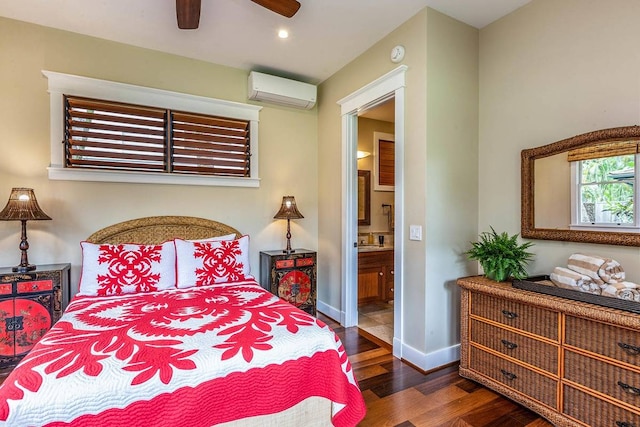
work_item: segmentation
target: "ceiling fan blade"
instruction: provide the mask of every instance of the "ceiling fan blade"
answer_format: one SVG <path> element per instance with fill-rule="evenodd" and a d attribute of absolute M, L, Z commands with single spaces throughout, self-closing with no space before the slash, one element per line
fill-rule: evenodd
<path fill-rule="evenodd" d="M 198 29 L 199 24 L 201 5 L 201 0 L 176 0 L 176 12 L 178 27 L 181 29 Z"/>
<path fill-rule="evenodd" d="M 258 4 L 276 13 L 289 18 L 293 17 L 297 12 L 300 7 L 300 3 L 296 0 L 252 0 L 253 2 Z"/>

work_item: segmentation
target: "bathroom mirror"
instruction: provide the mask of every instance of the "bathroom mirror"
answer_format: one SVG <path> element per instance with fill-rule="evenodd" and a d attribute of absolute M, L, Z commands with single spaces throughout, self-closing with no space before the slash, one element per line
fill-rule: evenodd
<path fill-rule="evenodd" d="M 632 246 L 640 246 L 640 233 L 618 230 L 614 227 L 591 230 L 587 227 L 571 226 L 573 215 L 579 215 L 571 212 L 571 198 L 576 178 L 571 182 L 572 175 L 581 176 L 572 172 L 570 164 L 576 153 L 599 152 L 604 149 L 621 149 L 625 153 L 638 153 L 640 145 L 640 126 L 628 126 L 595 131 L 579 135 L 536 148 L 526 149 L 521 152 L 521 234 L 523 238 Z M 632 169 L 629 185 L 633 186 L 635 175 Z M 590 206 L 580 207 L 583 216 Z M 609 172 L 611 180 L 622 179 Z M 631 204 L 631 212 L 633 216 L 633 199 L 626 202 Z M 612 209 L 608 207 L 600 210 L 605 211 Z M 586 206 L 592 203 L 581 203 Z"/>
<path fill-rule="evenodd" d="M 370 199 L 371 195 L 371 171 L 365 170 L 358 170 L 358 226 L 371 225 L 370 205 L 371 205 Z"/>

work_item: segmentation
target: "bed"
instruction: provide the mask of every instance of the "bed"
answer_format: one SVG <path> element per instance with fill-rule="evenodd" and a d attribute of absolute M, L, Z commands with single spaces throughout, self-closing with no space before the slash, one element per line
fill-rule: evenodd
<path fill-rule="evenodd" d="M 365 415 L 365 405 L 341 340 L 326 324 L 263 290 L 248 271 L 248 238 L 226 224 L 201 218 L 172 216 L 141 218 L 112 225 L 94 233 L 82 243 L 83 263 L 78 293 L 71 301 L 60 320 L 50 329 L 0 386 L 0 424 L 16 427 L 26 425 L 67 426 L 264 426 L 355 426 Z M 121 268 L 126 260 L 131 268 Z"/>

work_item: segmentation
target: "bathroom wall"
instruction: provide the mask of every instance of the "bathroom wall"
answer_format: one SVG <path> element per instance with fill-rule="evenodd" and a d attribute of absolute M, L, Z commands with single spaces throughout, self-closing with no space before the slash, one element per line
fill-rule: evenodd
<path fill-rule="evenodd" d="M 392 244 L 393 232 L 389 225 L 388 214 L 389 208 L 382 208 L 383 204 L 393 205 L 394 197 L 394 191 L 375 191 L 373 182 L 374 178 L 374 132 L 378 132 L 394 134 L 394 123 L 390 122 L 360 117 L 358 119 L 358 151 L 365 151 L 372 154 L 369 156 L 358 160 L 358 169 L 371 171 L 371 226 L 362 226 L 358 227 L 359 241 L 366 238 L 371 231 L 374 235 L 376 244 L 378 242 L 377 236 L 381 234 L 385 236 L 385 243 Z"/>

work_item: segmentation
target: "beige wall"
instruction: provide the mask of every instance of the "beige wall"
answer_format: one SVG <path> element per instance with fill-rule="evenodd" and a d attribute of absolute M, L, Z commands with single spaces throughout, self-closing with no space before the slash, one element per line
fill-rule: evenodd
<path fill-rule="evenodd" d="M 426 197 L 426 268 L 427 286 L 425 316 L 426 320 L 426 348 L 428 353 L 435 352 L 459 342 L 459 293 L 455 280 L 459 277 L 476 273 L 475 263 L 470 263 L 464 253 L 477 236 L 478 202 L 477 174 L 478 166 L 478 30 L 430 9 L 428 17 L 427 102 Z M 407 192 L 407 201 L 411 200 Z"/>
<path fill-rule="evenodd" d="M 294 195 L 304 219 L 292 221 L 292 246 L 317 249 L 317 114 L 315 110 L 307 111 L 279 107 L 265 104 L 260 113 L 259 136 L 260 188 L 202 187 L 198 186 L 48 181 L 46 169 L 49 163 L 49 101 L 46 78 L 40 73 L 43 69 L 246 103 L 248 72 L 66 32 L 0 18 L 0 85 L 0 127 L 2 134 L 0 141 L 0 202 L 3 207 L 12 187 L 33 187 L 41 206 L 54 220 L 28 223 L 30 249 L 29 260 L 33 263 L 72 262 L 73 287 L 77 282 L 81 257 L 79 242 L 97 229 L 119 221 L 150 215 L 191 215 L 219 220 L 251 235 L 251 256 L 252 274 L 258 275 L 258 251 L 285 247 L 286 222 L 272 220 L 283 195 Z M 0 265 L 9 266 L 19 264 L 19 222 L 0 222 Z"/>
<path fill-rule="evenodd" d="M 480 211 L 479 228 L 486 231 L 490 224 L 499 230 L 515 233 L 520 231 L 520 151 L 598 129 L 638 124 L 640 117 L 640 57 L 637 46 L 640 34 L 637 18 L 640 14 L 640 2 L 633 0 L 588 1 L 580 0 L 536 0 L 480 31 Z M 640 282 L 640 248 L 548 241 L 534 241 L 533 251 L 537 257 L 528 270 L 533 274 L 549 273 L 555 265 L 565 265 L 569 254 L 576 252 L 596 253 L 617 259 L 625 269 L 629 280 Z"/>
<path fill-rule="evenodd" d="M 319 122 L 319 249 L 321 282 L 326 285 L 318 291 L 320 299 L 340 311 L 341 269 L 341 176 L 335 173 L 335 165 L 342 161 L 340 108 L 335 102 L 397 67 L 389 59 L 389 51 L 397 44 L 405 45 L 406 55 L 403 64 L 408 66 L 406 86 L 403 175 L 405 189 L 403 213 L 407 230 L 402 230 L 404 238 L 394 246 L 403 251 L 402 324 L 402 356 L 426 370 L 454 357 L 455 347 L 459 340 L 458 302 L 455 278 L 475 272 L 475 267 L 461 255 L 477 232 L 477 110 L 478 100 L 477 71 L 478 31 L 430 9 L 424 9 L 326 81 L 320 87 Z M 408 228 L 411 224 L 423 226 L 423 241 L 408 240 Z"/>

